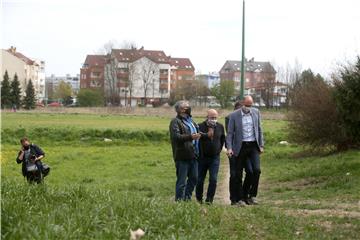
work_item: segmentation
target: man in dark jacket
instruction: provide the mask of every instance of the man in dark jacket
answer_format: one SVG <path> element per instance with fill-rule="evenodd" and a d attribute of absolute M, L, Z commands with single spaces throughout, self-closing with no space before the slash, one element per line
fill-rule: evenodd
<path fill-rule="evenodd" d="M 198 169 L 198 182 L 196 188 L 196 198 L 201 204 L 203 200 L 203 192 L 204 182 L 207 172 L 209 172 L 209 183 L 207 192 L 206 203 L 212 203 L 215 195 L 217 183 L 217 178 L 220 162 L 220 154 L 222 150 L 225 140 L 225 134 L 223 125 L 217 122 L 218 114 L 215 109 L 209 109 L 207 112 L 207 120 L 199 124 L 199 128 L 200 132 L 205 133 L 200 140 L 200 155 Z"/>
<path fill-rule="evenodd" d="M 43 165 L 41 161 L 45 156 L 44 152 L 41 148 L 34 144 L 30 143 L 29 139 L 25 137 L 20 140 L 21 146 L 21 148 L 16 159 L 16 161 L 18 164 L 22 163 L 22 173 L 24 177 L 28 177 L 27 172 L 27 163 L 29 162 L 33 162 L 36 166 L 38 170 L 39 171 L 43 172 Z"/>
<path fill-rule="evenodd" d="M 173 158 L 175 162 L 177 179 L 176 184 L 176 190 L 175 199 L 176 201 L 185 200 L 191 200 L 192 193 L 196 185 L 198 176 L 197 171 L 198 167 L 199 147 L 199 140 L 201 136 L 198 129 L 198 125 L 192 120 L 191 113 L 191 109 L 189 103 L 186 101 L 180 101 L 175 104 L 175 108 L 177 115 L 171 122 L 169 128 L 172 147 L 173 154 Z"/>

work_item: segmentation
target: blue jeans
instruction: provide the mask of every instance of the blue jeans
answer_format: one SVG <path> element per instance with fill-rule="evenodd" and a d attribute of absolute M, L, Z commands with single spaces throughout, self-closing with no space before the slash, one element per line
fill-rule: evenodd
<path fill-rule="evenodd" d="M 212 202 L 216 191 L 217 182 L 217 178 L 219 169 L 220 161 L 220 157 L 218 154 L 217 156 L 211 157 L 205 157 L 201 159 L 200 158 L 198 169 L 198 183 L 196 187 L 196 197 L 198 201 L 202 201 L 203 197 L 203 191 L 204 183 L 206 176 L 208 170 L 209 172 L 209 183 L 207 193 L 206 202 Z"/>
<path fill-rule="evenodd" d="M 191 200 L 192 193 L 197 183 L 198 174 L 197 169 L 198 171 L 198 161 L 195 159 L 191 160 L 185 161 L 177 161 L 175 162 L 176 168 L 176 174 L 177 178 L 176 185 L 176 189 L 175 201 L 187 200 Z"/>

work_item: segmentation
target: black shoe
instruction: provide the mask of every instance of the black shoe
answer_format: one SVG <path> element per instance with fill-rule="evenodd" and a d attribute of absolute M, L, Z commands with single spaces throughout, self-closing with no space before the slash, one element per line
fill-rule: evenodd
<path fill-rule="evenodd" d="M 206 199 L 205 202 L 205 204 L 211 205 L 213 201 L 212 199 Z"/>

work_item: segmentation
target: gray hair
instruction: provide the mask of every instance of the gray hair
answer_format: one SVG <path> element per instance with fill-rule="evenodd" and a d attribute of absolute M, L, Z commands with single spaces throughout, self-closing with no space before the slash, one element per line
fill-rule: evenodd
<path fill-rule="evenodd" d="M 181 109 L 187 106 L 189 106 L 189 102 L 185 100 L 179 100 L 181 101 L 177 101 L 174 106 L 176 112 L 179 113 Z"/>

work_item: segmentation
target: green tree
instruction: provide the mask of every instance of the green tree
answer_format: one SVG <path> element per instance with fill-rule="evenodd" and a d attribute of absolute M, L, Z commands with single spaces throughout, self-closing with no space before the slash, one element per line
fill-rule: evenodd
<path fill-rule="evenodd" d="M 6 69 L 4 76 L 3 75 L 3 80 L 1 84 L 1 106 L 2 108 L 6 108 L 11 106 L 11 90 L 8 73 Z"/>
<path fill-rule="evenodd" d="M 337 109 L 338 112 L 347 135 L 349 139 L 348 145 L 359 144 L 360 142 L 360 77 L 360 56 L 357 56 L 357 62 L 353 65 L 348 66 L 340 70 L 340 78 L 334 79 L 335 91 L 334 93 Z"/>
<path fill-rule="evenodd" d="M 15 105 L 18 109 L 21 105 L 21 91 L 20 82 L 19 82 L 17 74 L 15 73 L 13 81 L 11 83 L 11 99 L 12 105 Z"/>
<path fill-rule="evenodd" d="M 225 108 L 229 106 L 231 98 L 234 96 L 235 89 L 235 85 L 233 80 L 222 80 L 221 82 L 210 89 L 211 93 L 219 102 L 222 108 Z"/>
<path fill-rule="evenodd" d="M 103 106 L 104 104 L 104 98 L 102 93 L 98 90 L 85 89 L 81 89 L 78 94 L 77 97 L 78 101 L 80 106 L 85 107 Z"/>
<path fill-rule="evenodd" d="M 27 86 L 26 91 L 26 95 L 23 102 L 24 104 L 24 108 L 30 110 L 30 109 L 34 109 L 36 104 L 35 92 L 34 87 L 32 83 L 32 82 L 31 78 Z"/>
<path fill-rule="evenodd" d="M 71 85 L 63 81 L 60 81 L 59 85 L 56 88 L 54 93 L 54 97 L 63 101 L 65 105 L 71 104 L 72 89 Z"/>

